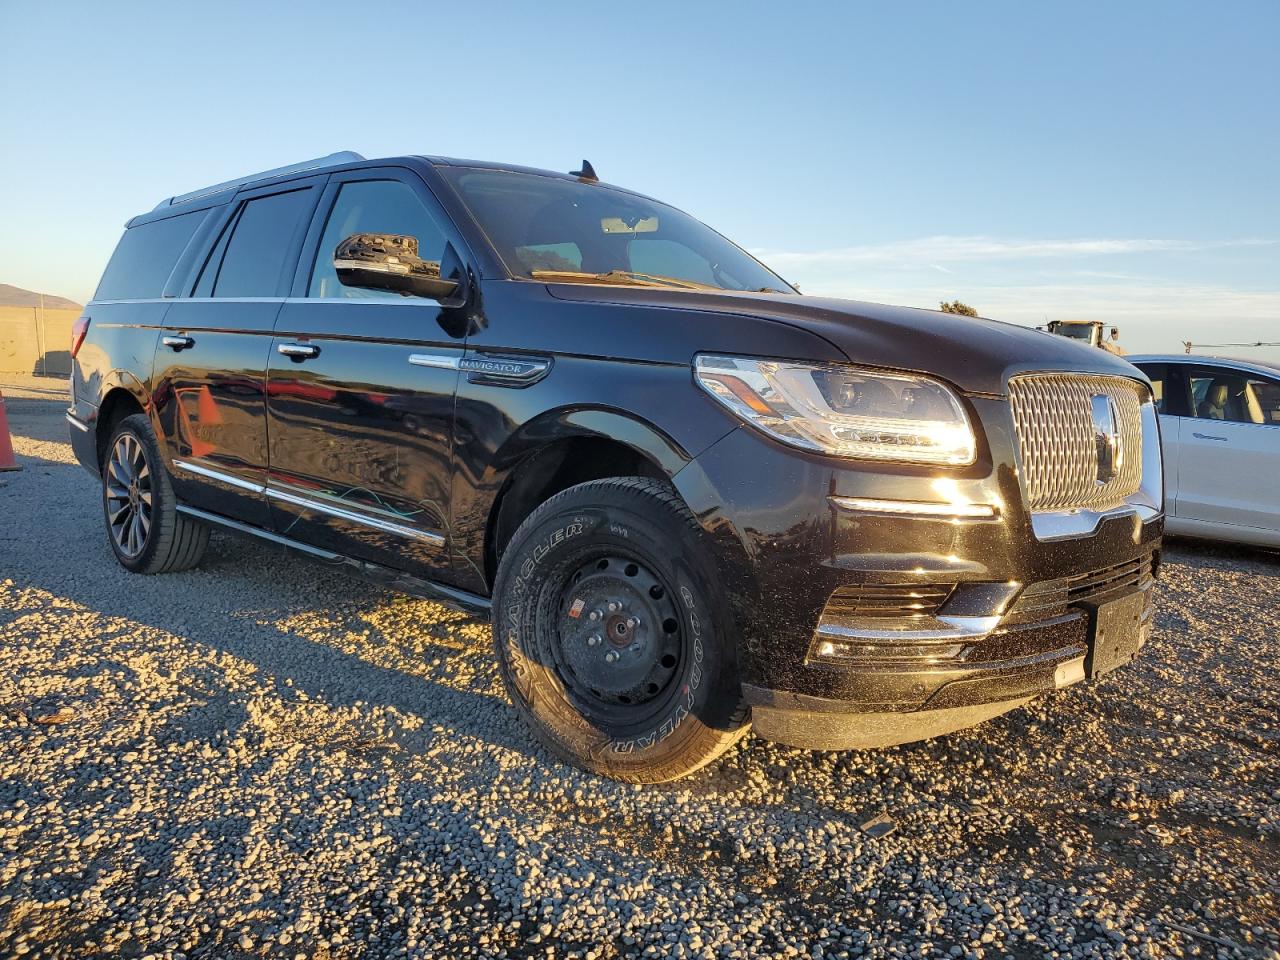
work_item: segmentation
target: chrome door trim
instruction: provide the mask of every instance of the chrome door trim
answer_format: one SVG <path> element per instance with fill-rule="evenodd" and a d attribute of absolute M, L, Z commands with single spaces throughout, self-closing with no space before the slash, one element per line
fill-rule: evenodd
<path fill-rule="evenodd" d="M 129 303 L 133 304 L 146 303 L 173 303 L 176 299 L 185 302 L 250 303 L 283 303 L 286 298 L 276 297 L 156 297 L 150 298 L 99 300 L 92 300 L 91 304 Z"/>
<path fill-rule="evenodd" d="M 446 539 L 439 534 L 406 526 L 339 507 L 293 493 L 278 486 L 268 485 L 265 490 L 268 498 L 275 499 L 318 512 L 407 538 L 421 540 L 437 545 L 443 545 Z"/>
<path fill-rule="evenodd" d="M 230 485 L 253 493 L 264 494 L 266 488 L 262 485 L 243 479 L 239 477 L 184 460 L 174 459 L 172 464 L 176 469 Z"/>
<path fill-rule="evenodd" d="M 406 538 L 420 540 L 440 547 L 447 541 L 441 534 L 415 528 L 333 505 L 313 498 L 294 493 L 276 484 L 263 485 L 244 480 L 239 477 L 183 460 L 175 459 L 172 464 L 177 469 L 209 479 L 222 482 L 238 488 L 307 509 Z"/>
<path fill-rule="evenodd" d="M 461 357 L 456 355 L 434 354 L 411 354 L 408 359 L 409 364 L 426 367 L 456 370 L 460 368 Z"/>
<path fill-rule="evenodd" d="M 375 305 L 380 306 L 407 307 L 440 307 L 436 301 L 425 298 L 413 296 L 402 296 L 395 299 L 370 297 L 287 297 L 284 302 L 288 304 L 306 304 L 311 305 L 326 304 Z"/>

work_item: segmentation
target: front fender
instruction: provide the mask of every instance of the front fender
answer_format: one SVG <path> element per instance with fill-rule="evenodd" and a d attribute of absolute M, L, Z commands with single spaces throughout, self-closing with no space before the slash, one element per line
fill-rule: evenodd
<path fill-rule="evenodd" d="M 623 444 L 655 463 L 668 477 L 672 477 L 691 461 L 698 451 L 687 451 L 678 441 L 656 426 L 627 411 L 602 406 L 589 408 L 572 408 L 548 411 L 524 424 L 507 438 L 494 457 L 486 480 L 490 482 L 513 469 L 529 456 L 547 445 L 558 441 L 582 437 L 599 437 Z M 732 424 L 725 423 L 725 432 L 732 428 Z"/>

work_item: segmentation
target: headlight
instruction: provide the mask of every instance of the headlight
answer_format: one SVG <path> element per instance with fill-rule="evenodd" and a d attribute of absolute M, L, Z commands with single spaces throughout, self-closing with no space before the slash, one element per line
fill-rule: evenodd
<path fill-rule="evenodd" d="M 974 462 L 976 446 L 974 432 L 956 395 L 941 382 L 919 376 L 884 373 L 843 365 L 701 355 L 695 358 L 695 379 L 704 389 L 736 415 L 786 444 L 844 457 L 935 464 L 962 465 Z"/>

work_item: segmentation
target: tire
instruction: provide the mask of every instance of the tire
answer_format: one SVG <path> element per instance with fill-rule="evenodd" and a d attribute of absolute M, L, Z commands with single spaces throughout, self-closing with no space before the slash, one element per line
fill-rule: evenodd
<path fill-rule="evenodd" d="M 102 467 L 102 501 L 108 542 L 121 565 L 134 573 L 155 574 L 183 571 L 197 565 L 206 551 L 210 532 L 208 527 L 178 512 L 172 486 L 150 422 L 146 415 L 139 413 L 121 419 L 112 433 Z"/>
<path fill-rule="evenodd" d="M 557 755 L 588 770 L 632 783 L 661 782 L 686 776 L 718 757 L 750 728 L 736 668 L 737 637 L 698 523 L 669 486 L 647 478 L 610 478 L 573 486 L 543 503 L 518 528 L 502 557 L 495 586 L 492 624 L 500 671 L 510 698 L 538 738 Z"/>

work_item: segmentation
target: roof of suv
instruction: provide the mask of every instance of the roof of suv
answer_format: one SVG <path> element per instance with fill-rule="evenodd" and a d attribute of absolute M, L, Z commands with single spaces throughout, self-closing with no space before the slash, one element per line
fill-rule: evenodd
<path fill-rule="evenodd" d="M 571 181 L 575 181 L 579 178 L 569 173 L 500 162 L 488 161 L 480 161 L 456 158 L 433 156 L 424 156 L 420 158 L 438 166 L 451 166 L 493 170 L 531 174 L 552 177 Z"/>
<path fill-rule="evenodd" d="M 281 180 L 302 174 L 319 175 L 344 167 L 366 163 L 385 163 L 409 159 L 422 161 L 437 166 L 463 167 L 521 173 L 555 178 L 573 182 L 581 179 L 574 174 L 506 163 L 424 155 L 409 155 L 371 160 L 354 151 L 339 151 L 329 155 L 243 176 L 163 199 L 150 211 L 132 218 L 126 226 L 132 226 L 135 222 L 199 202 L 201 206 L 214 206 L 233 196 L 239 190 L 251 185 L 264 185 L 274 180 Z M 647 199 L 651 198 L 623 187 L 607 184 L 611 188 Z"/>
<path fill-rule="evenodd" d="M 1275 375 L 1280 373 L 1280 363 L 1271 361 L 1251 358 L 1240 358 L 1209 355 L 1181 354 L 1135 354 L 1125 356 L 1124 359 L 1131 363 L 1145 362 L 1202 363 L 1220 363 L 1239 368 L 1252 368 L 1257 372 Z"/>
<path fill-rule="evenodd" d="M 173 196 L 161 201 L 154 209 L 158 210 L 216 196 L 223 193 L 229 193 L 248 185 L 301 173 L 318 173 L 337 166 L 366 161 L 365 157 L 354 151 L 340 151 L 326 156 L 263 171 L 215 184 L 183 194 Z"/>

